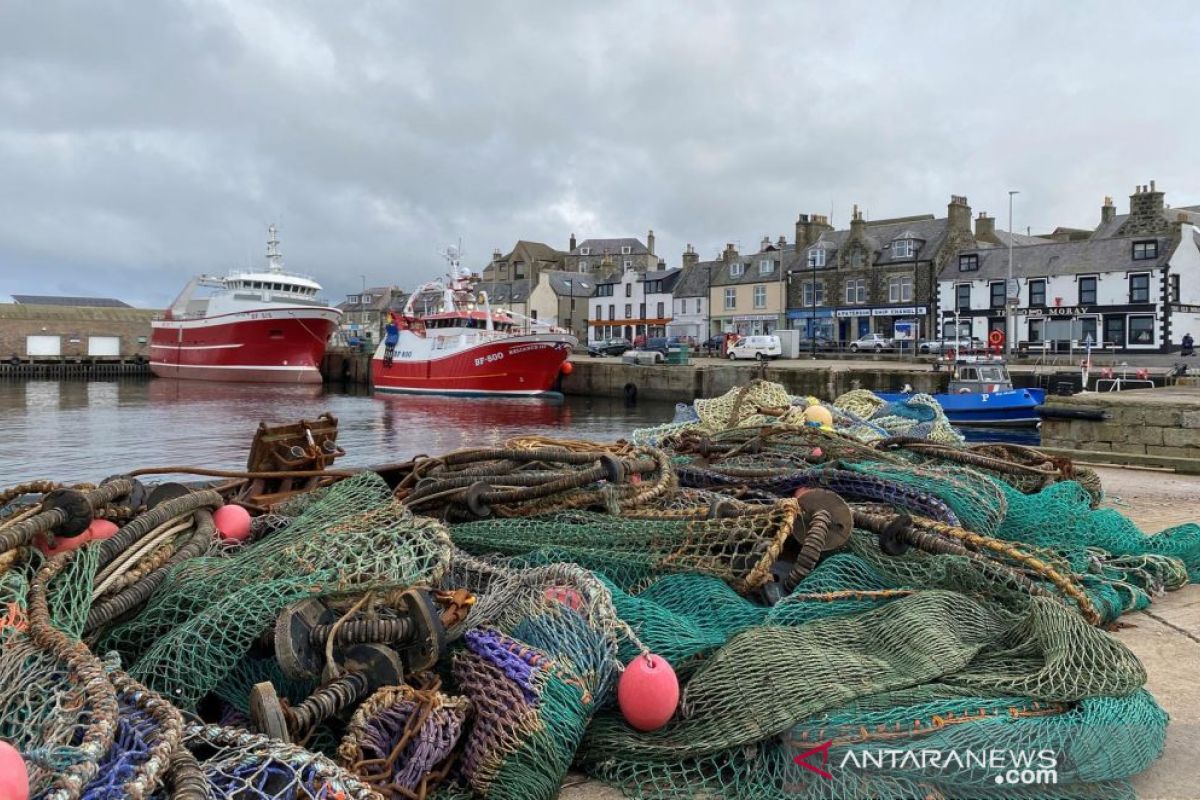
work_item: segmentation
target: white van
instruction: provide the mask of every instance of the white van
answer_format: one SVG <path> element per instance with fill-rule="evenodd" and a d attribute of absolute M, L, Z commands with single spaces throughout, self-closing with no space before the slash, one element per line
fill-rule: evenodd
<path fill-rule="evenodd" d="M 728 347 L 727 353 L 730 360 L 755 358 L 761 360 L 779 358 L 782 354 L 781 342 L 778 336 L 772 335 L 754 335 L 740 338 Z"/>

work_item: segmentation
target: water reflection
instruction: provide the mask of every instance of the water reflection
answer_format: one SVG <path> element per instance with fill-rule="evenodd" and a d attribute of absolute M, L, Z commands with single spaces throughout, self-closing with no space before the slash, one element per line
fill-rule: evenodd
<path fill-rule="evenodd" d="M 669 421 L 674 407 L 661 403 L 626 407 L 620 399 L 594 398 L 539 399 L 535 398 L 494 399 L 404 395 L 371 396 L 362 386 L 346 392 L 319 386 L 233 384 L 159 379 L 144 381 L 39 381 L 0 383 L 0 426 L 5 431 L 8 456 L 0 460 L 0 487 L 35 478 L 51 477 L 60 480 L 93 480 L 136 467 L 186 464 L 243 469 L 250 440 L 261 421 L 286 422 L 330 412 L 340 420 L 339 442 L 347 451 L 346 464 L 363 465 L 403 460 L 421 453 L 435 453 L 470 445 L 497 445 L 515 435 L 537 433 L 551 436 L 610 440 L 628 435 L 633 428 Z"/>

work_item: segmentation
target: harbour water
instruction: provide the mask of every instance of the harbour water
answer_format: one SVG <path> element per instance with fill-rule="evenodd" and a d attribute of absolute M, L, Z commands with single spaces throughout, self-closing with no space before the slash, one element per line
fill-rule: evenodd
<path fill-rule="evenodd" d="M 60 480 L 96 480 L 137 467 L 187 465 L 243 470 L 250 442 L 260 422 L 288 422 L 329 412 L 339 419 L 339 443 L 348 453 L 338 465 L 361 466 L 404 460 L 421 453 L 442 453 L 459 447 L 498 444 L 515 435 L 528 434 L 606 440 L 627 436 L 634 428 L 670 421 L 674 408 L 670 403 L 642 403 L 628 408 L 621 399 L 571 397 L 554 400 L 467 398 L 439 396 L 373 396 L 364 388 L 233 384 L 158 379 L 113 381 L 37 381 L 0 383 L 0 428 L 6 453 L 0 458 L 0 487 L 42 477 Z"/>

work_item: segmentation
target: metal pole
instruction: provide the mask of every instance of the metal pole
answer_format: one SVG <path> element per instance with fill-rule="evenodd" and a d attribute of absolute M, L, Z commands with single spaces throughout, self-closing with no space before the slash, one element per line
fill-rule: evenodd
<path fill-rule="evenodd" d="M 816 359 L 816 343 L 815 339 L 816 335 L 815 325 L 816 297 L 816 265 L 815 260 L 810 259 L 812 263 L 811 294 L 811 311 L 810 328 L 809 333 L 810 337 L 811 357 Z"/>
<path fill-rule="evenodd" d="M 1008 293 L 1013 281 L 1013 244 L 1014 240 L 1013 221 L 1013 196 L 1020 192 L 1011 189 L 1008 193 L 1009 197 L 1009 233 L 1008 274 L 1005 288 L 1006 298 L 1005 348 L 1007 357 L 1011 358 L 1013 336 L 1010 335 L 1010 331 L 1015 333 L 1013 314 L 1013 303 L 1009 301 Z"/>

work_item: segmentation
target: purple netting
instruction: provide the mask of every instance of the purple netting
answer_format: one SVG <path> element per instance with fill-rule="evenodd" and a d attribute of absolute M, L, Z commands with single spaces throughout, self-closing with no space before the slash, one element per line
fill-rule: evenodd
<path fill-rule="evenodd" d="M 82 800 L 122 800 L 128 797 L 128 793 L 124 788 L 125 784 L 135 778 L 138 768 L 148 760 L 152 740 L 159 727 L 147 713 L 123 702 L 119 702 L 120 714 L 113 743 L 101 761 L 97 775 L 85 788 L 81 796 Z"/>
<path fill-rule="evenodd" d="M 469 649 L 480 657 L 492 663 L 520 687 L 526 702 L 533 707 L 538 704 L 538 693 L 534 686 L 537 674 L 540 670 L 540 661 L 544 660 L 544 656 L 520 643 L 492 629 L 468 631 L 464 638 Z"/>

